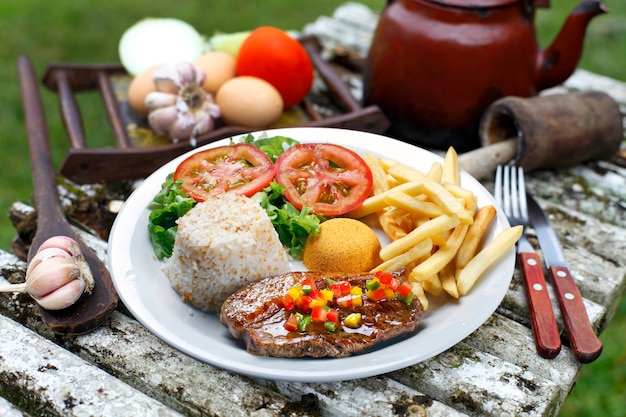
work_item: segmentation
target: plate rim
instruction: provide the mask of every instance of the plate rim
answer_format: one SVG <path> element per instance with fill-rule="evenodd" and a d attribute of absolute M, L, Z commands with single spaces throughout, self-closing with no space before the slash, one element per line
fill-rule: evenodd
<path fill-rule="evenodd" d="M 149 175 L 128 198 L 114 221 L 107 246 L 107 256 L 113 282 L 122 301 L 134 317 L 155 336 L 172 347 L 207 364 L 229 371 L 258 378 L 302 382 L 328 382 L 354 379 L 378 375 L 407 367 L 430 359 L 460 342 L 477 329 L 493 314 L 504 297 L 512 278 L 515 265 L 515 252 L 513 247 L 493 266 L 509 271 L 508 278 L 501 278 L 496 295 L 498 300 L 492 308 L 485 309 L 478 319 L 474 319 L 469 326 L 463 325 L 462 336 L 458 340 L 440 345 L 437 349 L 432 349 L 427 357 L 418 358 L 404 354 L 408 343 L 423 330 L 424 318 L 418 332 L 410 337 L 376 350 L 342 358 L 277 358 L 261 357 L 247 353 L 243 346 L 238 347 L 252 359 L 243 363 L 235 358 L 217 357 L 202 350 L 154 321 L 154 314 L 142 304 L 136 302 L 139 296 L 136 290 L 123 282 L 129 271 L 119 271 L 115 263 L 119 261 L 119 252 L 124 250 L 115 236 L 120 236 L 118 230 L 128 225 L 122 224 L 132 210 L 138 210 L 139 198 L 146 186 L 160 178 L 159 187 L 169 172 L 174 172 L 171 168 L 190 155 L 202 150 L 230 143 L 230 137 L 196 148 L 173 159 Z M 311 135 L 323 137 L 341 137 L 340 142 L 355 140 L 360 137 L 367 143 L 373 140 L 383 140 L 394 148 L 411 149 L 416 155 L 424 152 L 436 160 L 443 161 L 443 157 L 423 148 L 379 134 L 339 128 L 319 127 L 292 127 L 249 132 L 256 137 L 263 134 L 271 136 L 282 135 L 301 141 L 303 136 Z M 496 206 L 498 226 L 502 228 L 510 226 L 491 194 L 480 182 L 462 170 L 462 183 L 470 182 L 482 192 L 482 197 Z M 371 359 L 381 355 L 376 352 L 385 352 L 390 360 L 383 363 L 372 363 Z M 277 369 L 276 362 L 294 363 L 292 369 Z M 453 304 L 463 304 L 461 299 L 457 302 L 448 299 L 443 308 L 449 308 Z M 304 363 L 316 369 L 299 370 L 297 366 Z M 197 310 L 196 315 L 207 316 L 215 313 L 204 313 Z M 364 148 L 385 155 L 385 150 L 375 150 Z M 249 134 L 233 135 L 235 140 Z M 146 211 L 149 201 L 142 200 Z M 145 236 L 149 243 L 146 223 Z M 233 337 L 229 343 L 237 343 Z M 348 364 L 342 368 L 337 364 Z M 187 305 L 187 309 L 196 310 Z"/>

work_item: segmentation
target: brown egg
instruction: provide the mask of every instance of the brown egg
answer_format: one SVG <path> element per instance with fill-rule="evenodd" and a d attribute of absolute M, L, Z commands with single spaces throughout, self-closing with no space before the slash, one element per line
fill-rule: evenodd
<path fill-rule="evenodd" d="M 140 73 L 131 80 L 128 90 L 128 101 L 131 108 L 138 113 L 142 115 L 147 115 L 148 111 L 145 105 L 145 98 L 149 93 L 157 90 L 152 78 L 153 73 L 157 69 L 159 65 L 155 65 L 147 69 Z"/>
<path fill-rule="evenodd" d="M 235 76 L 235 59 L 227 53 L 219 51 L 212 51 L 203 54 L 193 63 L 204 71 L 206 76 L 203 87 L 206 91 L 214 95 L 222 84 Z"/>
<path fill-rule="evenodd" d="M 224 121 L 229 125 L 237 125 L 252 128 L 265 128 L 270 126 L 280 118 L 283 110 L 283 102 L 280 94 L 271 84 L 257 77 L 241 76 L 226 81 L 216 93 L 215 102 L 220 108 Z"/>

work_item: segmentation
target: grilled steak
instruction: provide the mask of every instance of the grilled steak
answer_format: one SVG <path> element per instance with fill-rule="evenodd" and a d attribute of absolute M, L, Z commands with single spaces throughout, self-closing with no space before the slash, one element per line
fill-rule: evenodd
<path fill-rule="evenodd" d="M 362 319 L 360 327 L 355 328 L 339 325 L 334 332 L 326 331 L 323 323 L 311 323 L 305 332 L 289 331 L 285 329 L 284 324 L 291 313 L 283 307 L 282 298 L 292 287 L 307 278 L 312 278 L 319 289 L 324 288 L 328 278 L 350 282 L 352 286 L 365 287 L 366 280 L 373 278 L 372 274 L 359 274 L 347 276 L 315 272 L 293 272 L 260 280 L 240 289 L 229 297 L 222 305 L 220 319 L 234 337 L 243 339 L 248 352 L 260 355 L 278 357 L 341 357 L 364 351 L 374 345 L 401 335 L 409 334 L 415 331 L 423 314 L 423 309 L 416 296 L 408 305 L 398 299 L 374 302 L 363 296 L 363 305 L 340 309 L 340 315 L 344 317 L 353 312 L 361 313 Z"/>

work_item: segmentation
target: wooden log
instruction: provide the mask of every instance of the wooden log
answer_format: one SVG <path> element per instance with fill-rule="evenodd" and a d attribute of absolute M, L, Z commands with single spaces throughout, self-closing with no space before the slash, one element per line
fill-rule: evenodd
<path fill-rule="evenodd" d="M 474 348 L 464 343 L 459 343 L 445 352 L 428 361 L 394 372 L 390 376 L 394 379 L 410 387 L 419 387 L 420 391 L 435 398 L 459 411 L 472 415 L 512 415 L 543 416 L 554 415 L 559 406 L 559 402 L 562 395 L 559 388 L 556 384 L 521 367 Z"/>
<path fill-rule="evenodd" d="M 32 415 L 100 415 L 131 416 L 140 415 L 148 417 L 182 416 L 180 414 L 110 375 L 57 345 L 4 316 L 0 314 L 0 332 L 3 336 L 3 343 L 0 343 L 0 358 L 5 358 L 1 361 L 0 384 L 4 397 L 18 403 L 23 410 Z M 21 353 L 15 354 L 17 348 Z"/>

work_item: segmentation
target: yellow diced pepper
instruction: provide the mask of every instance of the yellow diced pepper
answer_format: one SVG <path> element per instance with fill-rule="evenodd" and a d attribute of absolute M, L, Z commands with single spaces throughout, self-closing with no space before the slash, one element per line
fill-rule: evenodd
<path fill-rule="evenodd" d="M 294 286 L 289 290 L 287 294 L 295 301 L 296 300 L 303 294 L 303 291 L 301 286 Z"/>
<path fill-rule="evenodd" d="M 311 309 L 317 306 L 324 306 L 328 303 L 327 302 L 325 299 L 321 298 L 317 299 L 314 299 L 309 302 L 309 306 Z"/>
<path fill-rule="evenodd" d="M 319 291 L 321 293 L 324 300 L 328 301 L 332 301 L 334 297 L 334 294 L 332 290 L 327 289 L 323 289 Z"/>
<path fill-rule="evenodd" d="M 363 289 L 361 287 L 357 286 L 358 287 L 352 287 L 350 291 L 350 294 L 355 295 L 362 295 L 363 293 Z"/>
<path fill-rule="evenodd" d="M 343 324 L 348 327 L 351 328 L 355 328 L 355 329 L 361 326 L 361 313 L 350 313 L 344 320 Z"/>

